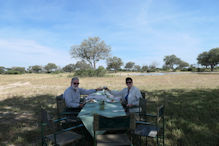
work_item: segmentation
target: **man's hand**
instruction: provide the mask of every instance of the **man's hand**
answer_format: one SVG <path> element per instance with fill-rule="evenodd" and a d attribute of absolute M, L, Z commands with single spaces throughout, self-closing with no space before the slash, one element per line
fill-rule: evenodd
<path fill-rule="evenodd" d="M 130 104 L 127 104 L 127 107 L 132 107 L 134 105 Z"/>
<path fill-rule="evenodd" d="M 84 103 L 80 103 L 82 104 L 78 104 L 80 105 L 78 106 L 82 108 L 84 105 Z"/>
<path fill-rule="evenodd" d="M 111 90 L 107 87 L 104 88 L 104 89 L 110 92 Z"/>

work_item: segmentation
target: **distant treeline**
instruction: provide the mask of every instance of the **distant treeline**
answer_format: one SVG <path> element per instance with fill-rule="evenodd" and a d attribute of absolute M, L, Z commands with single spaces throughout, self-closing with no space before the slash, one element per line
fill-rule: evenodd
<path fill-rule="evenodd" d="M 213 71 L 217 71 L 219 67 L 218 68 L 219 60 L 219 48 L 214 48 L 207 52 L 204 52 L 198 55 L 197 60 L 197 65 L 188 63 L 179 58 L 175 55 L 164 56 L 164 65 L 160 68 L 158 67 L 158 63 L 154 62 L 149 65 L 145 65 L 141 66 L 132 61 L 128 62 L 124 65 L 124 64 L 121 58 L 115 56 L 111 57 L 110 56 L 111 47 L 108 45 L 106 45 L 104 41 L 101 41 L 99 37 L 91 37 L 85 40 L 79 46 L 75 45 L 71 48 L 70 55 L 74 58 L 80 59 L 82 61 L 78 61 L 74 64 L 69 64 L 62 68 L 53 63 L 48 63 L 47 65 L 43 66 L 38 65 L 30 66 L 26 69 L 23 67 L 18 67 L 6 68 L 0 65 L 0 74 L 12 74 L 35 73 L 54 73 L 73 72 L 79 76 L 103 76 L 108 71 L 114 72 L 121 71 L 149 72 L 170 71 L 191 71 L 196 72 Z M 107 67 L 100 66 L 96 69 L 96 63 L 101 60 L 106 60 Z"/>
<path fill-rule="evenodd" d="M 115 69 L 117 70 L 110 68 L 112 67 L 108 66 L 105 68 L 102 66 L 100 66 L 96 69 L 94 69 L 88 64 L 84 61 L 79 61 L 75 64 L 69 64 L 62 68 L 53 63 L 48 63 L 48 64 L 44 66 L 36 65 L 27 67 L 29 68 L 22 67 L 18 67 L 6 68 L 2 66 L 0 66 L 0 74 L 14 74 L 35 73 L 50 73 L 54 74 L 61 73 L 74 73 L 74 75 L 79 76 L 88 76 L 93 77 L 91 76 L 96 76 L 100 77 L 105 75 L 106 72 L 116 72 L 120 71 L 127 72 L 166 72 L 184 71 L 201 72 L 210 72 L 212 68 L 204 67 L 197 67 L 199 66 L 193 64 L 186 66 L 183 67 L 177 66 L 173 68 L 168 68 L 165 64 L 162 68 L 158 68 L 156 63 L 154 63 L 148 66 L 149 65 L 142 65 L 144 66 L 137 65 L 133 62 L 127 62 L 124 68 Z M 213 70 L 217 71 L 218 70 L 219 72 L 219 67 L 217 67 Z"/>

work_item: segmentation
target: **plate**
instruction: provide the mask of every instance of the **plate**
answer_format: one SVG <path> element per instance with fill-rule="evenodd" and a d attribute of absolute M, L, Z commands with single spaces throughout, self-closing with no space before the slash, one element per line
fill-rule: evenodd
<path fill-rule="evenodd" d="M 107 102 L 111 103 L 115 103 L 119 101 L 113 100 L 107 100 Z"/>

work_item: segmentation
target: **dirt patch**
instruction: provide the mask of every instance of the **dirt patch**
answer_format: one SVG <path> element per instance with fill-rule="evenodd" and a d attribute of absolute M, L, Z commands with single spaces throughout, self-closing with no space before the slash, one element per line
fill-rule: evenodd
<path fill-rule="evenodd" d="M 0 87 L 0 91 L 7 89 L 18 87 L 30 85 L 32 84 L 29 82 L 22 82 L 24 83 L 20 82 L 16 82 L 11 84 L 5 85 L 1 85 Z"/>

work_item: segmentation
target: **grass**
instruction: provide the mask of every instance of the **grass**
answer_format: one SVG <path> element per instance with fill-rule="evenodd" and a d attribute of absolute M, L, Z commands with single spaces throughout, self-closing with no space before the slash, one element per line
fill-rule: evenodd
<path fill-rule="evenodd" d="M 165 144 L 170 145 L 219 145 L 219 135 L 218 137 L 219 125 L 219 74 L 183 74 L 181 75 L 147 76 L 133 76 L 134 81 L 134 85 L 147 92 L 147 98 L 152 101 L 154 101 L 158 104 L 164 104 L 166 108 L 165 112 L 166 124 Z M 70 78 L 68 78 L 69 74 L 57 74 L 53 75 L 43 74 L 27 74 L 23 75 L 0 75 L 0 145 L 38 145 L 40 140 L 39 115 L 40 105 L 44 106 L 49 110 L 51 114 L 55 116 L 56 105 L 55 102 L 55 96 L 61 94 L 69 86 Z M 109 76 L 111 77 L 93 78 L 80 78 L 80 86 L 86 88 L 95 88 L 105 86 L 107 86 L 111 89 L 121 89 L 125 87 L 124 81 L 127 76 Z M 153 111 L 149 104 L 148 108 Z"/>

